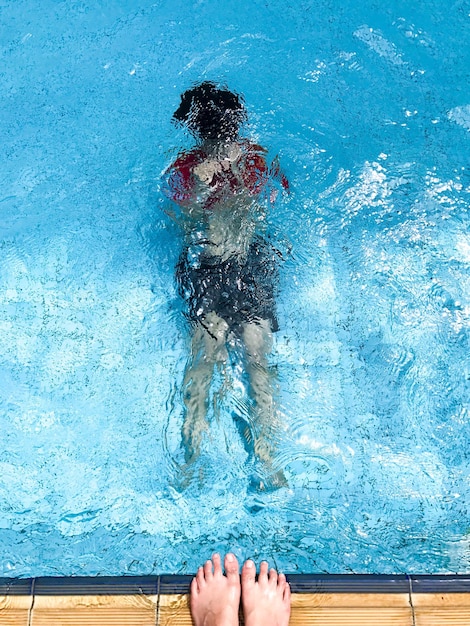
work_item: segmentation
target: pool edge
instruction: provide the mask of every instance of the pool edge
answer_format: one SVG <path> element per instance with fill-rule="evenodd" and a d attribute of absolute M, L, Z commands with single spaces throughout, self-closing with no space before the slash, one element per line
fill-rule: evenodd
<path fill-rule="evenodd" d="M 5 626 L 86 626 L 191 626 L 188 591 L 191 575 L 162 575 L 158 576 L 84 577 L 50 577 L 23 579 L 0 578 L 0 625 Z M 470 575 L 346 575 L 292 574 L 287 576 L 293 592 L 290 626 L 378 626 L 468 626 L 470 622 Z"/>
<path fill-rule="evenodd" d="M 147 595 L 166 595 L 183 594 L 188 592 L 192 575 L 173 575 L 168 574 L 151 576 L 90 576 L 15 578 L 0 577 L 0 596 L 13 595 L 126 595 L 135 593 Z M 385 575 L 375 574 L 285 574 L 294 593 L 405 593 L 411 590 L 415 593 L 470 593 L 470 574 L 423 575 L 415 574 Z"/>

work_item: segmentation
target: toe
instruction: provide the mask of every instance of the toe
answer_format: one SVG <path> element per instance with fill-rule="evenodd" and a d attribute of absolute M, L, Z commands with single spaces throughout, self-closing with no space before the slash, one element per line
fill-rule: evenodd
<path fill-rule="evenodd" d="M 204 576 L 206 580 L 206 581 L 212 579 L 213 577 L 213 565 L 211 560 L 207 560 L 204 565 Z"/>
<path fill-rule="evenodd" d="M 245 588 L 249 588 L 255 584 L 256 568 L 255 563 L 251 560 L 247 560 L 244 564 L 242 570 L 242 586 Z"/>
<path fill-rule="evenodd" d="M 212 557 L 212 561 L 214 569 L 214 575 L 217 576 L 222 576 L 221 558 L 219 554 L 218 553 L 214 553 Z"/>
<path fill-rule="evenodd" d="M 262 561 L 260 565 L 260 570 L 258 578 L 259 583 L 267 583 L 268 579 L 268 564 L 266 561 Z"/>
<path fill-rule="evenodd" d="M 197 578 L 196 577 L 192 579 L 191 585 L 190 587 L 191 597 L 197 596 L 200 590 L 200 589 Z"/>
<path fill-rule="evenodd" d="M 283 587 L 284 586 L 286 582 L 286 578 L 284 574 L 283 573 L 279 573 L 278 576 L 278 580 L 277 582 L 279 587 Z"/>
<path fill-rule="evenodd" d="M 285 603 L 290 605 L 291 591 L 289 583 L 286 582 L 283 594 L 283 599 Z"/>
<path fill-rule="evenodd" d="M 231 583 L 239 583 L 239 565 L 237 560 L 234 554 L 228 553 L 225 557 L 224 561 L 224 565 L 227 578 Z"/>
<path fill-rule="evenodd" d="M 198 584 L 198 589 L 201 589 L 205 584 L 205 580 L 203 567 L 201 565 L 198 569 L 196 576 L 197 586 Z"/>
<path fill-rule="evenodd" d="M 277 571 L 273 568 L 272 567 L 269 571 L 268 577 L 269 579 L 269 583 L 274 586 L 276 586 L 278 581 L 278 576 Z"/>

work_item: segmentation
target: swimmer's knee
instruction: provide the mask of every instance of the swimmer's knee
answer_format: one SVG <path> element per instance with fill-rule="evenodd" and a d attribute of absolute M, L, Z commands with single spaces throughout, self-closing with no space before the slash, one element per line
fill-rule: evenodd
<path fill-rule="evenodd" d="M 200 325 L 204 333 L 204 341 L 207 354 L 214 354 L 216 361 L 226 360 L 226 352 L 225 345 L 229 329 L 228 323 L 222 318 L 215 313 L 209 313 L 200 321 Z"/>
<path fill-rule="evenodd" d="M 272 334 L 270 324 L 268 320 L 258 320 L 258 321 L 245 324 L 243 330 L 243 340 L 247 350 L 253 358 L 262 357 L 271 351 L 272 345 Z"/>

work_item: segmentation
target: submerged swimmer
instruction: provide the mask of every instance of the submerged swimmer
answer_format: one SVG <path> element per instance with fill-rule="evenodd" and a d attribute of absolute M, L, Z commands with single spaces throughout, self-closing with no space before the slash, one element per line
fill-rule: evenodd
<path fill-rule="evenodd" d="M 196 148 L 180 154 L 167 171 L 166 193 L 179 208 L 179 213 L 169 213 L 183 228 L 185 244 L 176 269 L 176 274 L 180 292 L 187 304 L 189 318 L 193 329 L 191 355 L 184 375 L 183 394 L 185 413 L 182 435 L 186 462 L 191 463 L 198 457 L 203 434 L 208 428 L 207 415 L 210 387 L 215 366 L 226 361 L 229 348 L 239 344 L 242 348 L 244 368 L 248 377 L 248 390 L 253 406 L 244 429 L 246 443 L 263 465 L 273 486 L 282 482 L 282 477 L 271 469 L 279 424 L 273 398 L 273 383 L 267 362 L 272 344 L 272 333 L 278 329 L 275 308 L 279 254 L 261 235 L 265 222 L 266 205 L 275 200 L 277 185 L 287 191 L 289 186 L 276 161 L 268 167 L 265 149 L 238 134 L 246 116 L 244 105 L 237 95 L 210 82 L 205 82 L 183 93 L 180 105 L 172 117 L 176 122 L 186 125 L 197 141 Z"/>
<path fill-rule="evenodd" d="M 255 564 L 250 559 L 243 565 L 240 584 L 239 566 L 236 557 L 230 553 L 225 556 L 224 563 L 226 575 L 222 572 L 220 555 L 216 554 L 199 569 L 191 585 L 190 608 L 194 626 L 238 626 L 238 611 L 241 598 L 245 626 L 288 626 L 291 607 L 291 591 L 284 574 L 279 574 L 273 569 L 268 570 L 268 565 L 265 561 L 261 563 L 258 579 L 255 578 L 256 572 Z"/>

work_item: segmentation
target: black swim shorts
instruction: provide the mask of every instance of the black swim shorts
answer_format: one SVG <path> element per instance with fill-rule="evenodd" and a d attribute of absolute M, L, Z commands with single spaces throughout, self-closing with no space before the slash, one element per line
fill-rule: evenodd
<path fill-rule="evenodd" d="M 273 332 L 279 329 L 275 308 L 275 299 L 278 283 L 278 265 L 280 258 L 279 252 L 263 239 L 257 238 L 250 246 L 246 259 L 235 256 L 225 260 L 215 257 L 202 258 L 193 265 L 188 259 L 189 248 L 183 250 L 176 267 L 176 276 L 180 293 L 188 306 L 188 316 L 191 321 L 201 321 L 209 312 L 214 312 L 224 319 L 232 330 L 238 330 L 242 324 L 262 320 L 269 320 Z"/>

